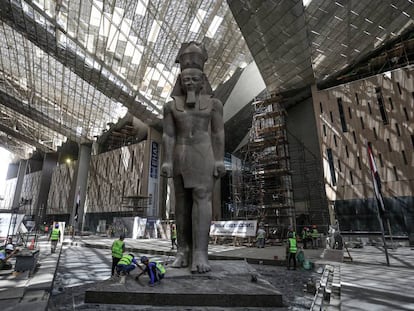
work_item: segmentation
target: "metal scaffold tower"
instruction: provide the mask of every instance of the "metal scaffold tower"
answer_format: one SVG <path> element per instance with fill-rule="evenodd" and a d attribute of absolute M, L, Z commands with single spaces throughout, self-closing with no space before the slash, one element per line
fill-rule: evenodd
<path fill-rule="evenodd" d="M 254 108 L 252 127 L 250 131 L 250 136 L 249 141 L 244 150 L 243 183 L 244 204 L 242 205 L 247 218 L 256 218 L 260 221 L 270 226 L 295 226 L 295 217 L 290 166 L 290 161 L 286 123 L 286 111 L 281 105 L 282 98 L 278 96 L 273 96 L 267 99 L 253 102 Z"/>

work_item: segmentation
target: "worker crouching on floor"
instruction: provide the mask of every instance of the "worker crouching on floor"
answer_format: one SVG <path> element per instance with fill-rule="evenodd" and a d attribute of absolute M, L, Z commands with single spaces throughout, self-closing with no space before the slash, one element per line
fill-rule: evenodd
<path fill-rule="evenodd" d="M 145 266 L 142 272 L 137 276 L 136 277 L 136 281 L 142 274 L 147 273 L 148 273 L 149 279 L 149 286 L 153 286 L 158 282 L 159 285 L 161 283 L 161 279 L 163 279 L 166 271 L 164 266 L 161 263 L 157 262 L 149 261 L 149 259 L 145 256 L 141 256 L 141 261 Z"/>
<path fill-rule="evenodd" d="M 133 254 L 124 254 L 116 266 L 117 275 L 126 275 L 128 274 L 138 266 L 138 267 L 142 270 Z"/>
<path fill-rule="evenodd" d="M 0 246 L 0 270 L 7 270 L 12 269 L 12 264 L 8 262 L 8 258 L 9 259 L 15 255 L 19 250 L 16 248 L 15 250 L 12 244 L 8 244 L 4 247 L 5 246 Z"/>

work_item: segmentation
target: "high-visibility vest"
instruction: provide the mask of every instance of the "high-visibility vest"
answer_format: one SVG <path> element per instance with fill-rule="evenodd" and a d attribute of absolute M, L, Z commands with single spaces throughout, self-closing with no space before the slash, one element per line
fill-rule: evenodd
<path fill-rule="evenodd" d="M 319 237 L 319 234 L 317 229 L 315 227 L 312 231 L 312 238 L 316 238 Z"/>
<path fill-rule="evenodd" d="M 156 262 L 156 266 L 159 271 L 161 274 L 165 274 L 166 270 L 164 266 L 159 262 Z"/>
<path fill-rule="evenodd" d="M 54 241 L 59 240 L 60 230 L 58 228 L 54 228 L 52 231 L 51 236 L 51 240 Z"/>
<path fill-rule="evenodd" d="M 289 245 L 290 243 L 289 252 L 291 253 L 295 253 L 297 252 L 297 248 L 296 239 L 294 238 L 289 238 Z"/>
<path fill-rule="evenodd" d="M 174 239 L 176 239 L 177 235 L 177 232 L 175 228 L 174 230 L 173 228 L 171 237 Z"/>
<path fill-rule="evenodd" d="M 165 274 L 166 270 L 164 266 L 158 261 L 151 261 L 153 260 L 149 261 L 152 262 L 156 264 L 156 267 L 160 274 Z"/>
<path fill-rule="evenodd" d="M 133 257 L 130 255 L 129 254 L 122 256 L 122 257 L 118 263 L 118 265 L 130 265 L 132 261 Z"/>
<path fill-rule="evenodd" d="M 303 231 L 302 232 L 302 238 L 304 241 L 307 237 L 307 231 L 305 230 Z"/>
<path fill-rule="evenodd" d="M 117 240 L 113 242 L 112 247 L 112 256 L 116 258 L 122 258 L 123 252 L 123 248 L 124 242 L 120 240 Z"/>
<path fill-rule="evenodd" d="M 265 238 L 265 231 L 263 229 L 259 229 L 257 233 L 257 237 L 258 239 L 262 239 Z"/>

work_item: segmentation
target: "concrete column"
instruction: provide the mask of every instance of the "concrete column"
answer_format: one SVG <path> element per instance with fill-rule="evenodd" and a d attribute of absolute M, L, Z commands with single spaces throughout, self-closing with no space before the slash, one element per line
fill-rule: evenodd
<path fill-rule="evenodd" d="M 86 195 L 88 175 L 89 171 L 92 148 L 92 144 L 81 144 L 79 150 L 79 154 L 74 177 L 75 182 L 72 185 L 71 194 L 73 194 L 72 199 L 72 212 L 70 218 L 70 223 L 78 233 L 82 228 Z"/>
<path fill-rule="evenodd" d="M 34 210 L 34 214 L 36 225 L 38 226 L 44 221 L 46 214 L 48 197 L 52 178 L 53 172 L 57 165 L 58 159 L 58 153 L 46 153 L 43 160 L 42 171 L 40 179 L 40 184 L 39 188 L 38 197 L 36 201 L 37 202 Z"/>
<path fill-rule="evenodd" d="M 21 194 L 22 187 L 25 175 L 27 169 L 28 161 L 26 160 L 21 160 L 19 166 L 17 177 L 17 180 L 14 194 L 12 204 L 12 208 L 18 208 L 19 206 Z"/>

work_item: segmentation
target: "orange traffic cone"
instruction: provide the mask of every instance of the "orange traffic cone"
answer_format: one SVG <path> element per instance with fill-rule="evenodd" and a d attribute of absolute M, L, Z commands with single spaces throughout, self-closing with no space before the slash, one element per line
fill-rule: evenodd
<path fill-rule="evenodd" d="M 34 250 L 35 245 L 35 241 L 34 237 L 31 241 L 31 242 L 28 248 L 30 250 Z"/>

